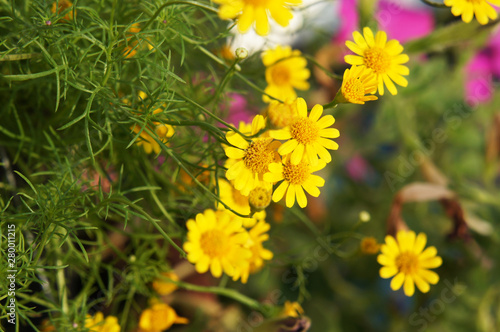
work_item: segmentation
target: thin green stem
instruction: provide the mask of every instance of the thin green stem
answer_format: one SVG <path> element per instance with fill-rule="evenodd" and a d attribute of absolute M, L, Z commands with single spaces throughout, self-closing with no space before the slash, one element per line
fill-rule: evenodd
<path fill-rule="evenodd" d="M 424 3 L 433 7 L 438 8 L 450 8 L 447 6 L 443 3 L 438 3 L 428 0 L 420 0 Z"/>
<path fill-rule="evenodd" d="M 164 8 L 168 7 L 168 6 L 181 4 L 184 5 L 190 5 L 204 9 L 208 10 L 214 13 L 217 13 L 218 11 L 217 9 L 197 2 L 191 1 L 170 1 L 172 2 L 167 2 L 158 8 L 157 10 L 152 16 L 148 22 L 144 25 L 142 29 L 145 30 L 154 20 L 161 12 Z"/>

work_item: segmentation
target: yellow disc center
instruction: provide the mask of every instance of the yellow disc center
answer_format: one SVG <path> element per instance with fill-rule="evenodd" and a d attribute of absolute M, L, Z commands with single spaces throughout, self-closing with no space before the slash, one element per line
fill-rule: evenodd
<path fill-rule="evenodd" d="M 271 72 L 271 77 L 274 84 L 279 86 L 288 85 L 290 81 L 291 75 L 290 71 L 288 67 L 282 63 L 277 63 L 279 64 L 274 65 L 269 69 Z"/>
<path fill-rule="evenodd" d="M 290 131 L 293 138 L 297 139 L 300 142 L 298 143 L 307 144 L 311 143 L 315 141 L 319 138 L 319 129 L 316 123 L 312 121 L 308 118 L 300 118 L 293 123 L 290 127 Z"/>
<path fill-rule="evenodd" d="M 275 153 L 269 146 L 270 141 L 267 139 L 263 139 L 252 142 L 249 147 L 245 151 L 245 155 L 243 158 L 246 167 L 250 169 L 253 173 L 262 174 L 268 172 L 268 167 L 270 163 L 274 162 Z"/>
<path fill-rule="evenodd" d="M 200 246 L 204 253 L 211 258 L 219 257 L 227 251 L 227 246 L 228 238 L 221 230 L 213 229 L 205 232 L 201 234 L 200 241 Z"/>
<path fill-rule="evenodd" d="M 389 68 L 391 64 L 391 59 L 388 53 L 382 49 L 378 47 L 374 47 L 369 49 L 365 51 L 364 56 L 365 65 L 369 68 L 371 68 L 375 74 L 381 74 L 386 73 Z"/>
<path fill-rule="evenodd" d="M 305 163 L 302 162 L 297 165 L 293 165 L 290 163 L 288 163 L 284 166 L 283 171 L 283 176 L 285 180 L 292 184 L 296 184 L 300 185 L 304 183 L 306 181 L 310 174 L 309 170 L 309 166 Z"/>
<path fill-rule="evenodd" d="M 352 78 L 347 80 L 346 81 L 342 88 L 342 93 L 344 97 L 347 101 L 352 103 L 354 102 L 358 102 L 363 101 L 363 98 L 365 94 L 365 89 L 363 84 L 359 78 Z"/>
<path fill-rule="evenodd" d="M 405 274 L 415 274 L 417 271 L 419 266 L 418 262 L 418 256 L 411 252 L 402 252 L 396 259 L 396 266 L 400 272 L 402 272 Z"/>

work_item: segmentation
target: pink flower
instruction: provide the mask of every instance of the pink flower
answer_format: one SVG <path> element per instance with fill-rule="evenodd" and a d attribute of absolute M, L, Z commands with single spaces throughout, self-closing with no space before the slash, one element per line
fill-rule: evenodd
<path fill-rule="evenodd" d="M 430 33 L 434 28 L 434 20 L 432 12 L 425 7 L 413 8 L 404 5 L 398 0 L 382 0 L 379 1 L 375 16 L 380 29 L 385 31 L 390 39 L 396 39 L 402 43 L 412 39 L 420 38 Z M 360 31 L 359 23 L 359 19 L 356 0 L 340 0 L 340 7 L 338 16 L 341 20 L 341 25 L 333 40 L 334 43 L 342 44 L 347 40 L 352 39 L 352 32 L 356 30 Z"/>
<path fill-rule="evenodd" d="M 230 100 L 228 114 L 225 120 L 229 123 L 237 126 L 241 120 L 242 121 L 250 124 L 255 113 L 250 110 L 248 106 L 247 100 L 241 95 L 236 93 L 232 93 L 228 95 Z"/>
<path fill-rule="evenodd" d="M 357 182 L 365 181 L 371 176 L 372 170 L 370 166 L 362 156 L 356 153 L 352 158 L 348 160 L 345 167 L 348 174 L 351 179 Z"/>
<path fill-rule="evenodd" d="M 465 67 L 466 82 L 465 85 L 465 98 L 468 104 L 473 106 L 490 101 L 493 93 L 493 76 L 500 78 L 500 30 L 497 30 L 491 37 L 486 47 L 478 53 L 469 61 Z"/>

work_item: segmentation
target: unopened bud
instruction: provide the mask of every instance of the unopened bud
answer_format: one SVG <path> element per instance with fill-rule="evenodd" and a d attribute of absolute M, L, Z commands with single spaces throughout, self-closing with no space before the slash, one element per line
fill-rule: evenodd
<path fill-rule="evenodd" d="M 359 215 L 359 217 L 360 221 L 365 222 L 369 222 L 371 218 L 370 214 L 366 211 L 361 211 Z"/>
<path fill-rule="evenodd" d="M 236 49 L 235 54 L 238 59 L 244 59 L 248 57 L 248 50 L 246 48 L 240 47 Z"/>

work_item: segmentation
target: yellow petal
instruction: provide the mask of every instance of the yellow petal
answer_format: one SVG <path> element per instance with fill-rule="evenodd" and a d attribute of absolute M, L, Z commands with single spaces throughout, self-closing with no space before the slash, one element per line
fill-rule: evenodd
<path fill-rule="evenodd" d="M 401 272 L 400 272 L 391 280 L 391 284 L 390 285 L 391 289 L 395 291 L 400 289 L 405 279 L 405 274 Z"/>
<path fill-rule="evenodd" d="M 241 159 L 245 156 L 245 152 L 242 150 L 237 148 L 231 147 L 226 147 L 225 150 L 226 156 L 233 159 Z"/>
<path fill-rule="evenodd" d="M 280 201 L 283 197 L 289 185 L 290 184 L 286 181 L 283 181 L 273 193 L 272 198 L 273 201 L 276 202 Z"/>
<path fill-rule="evenodd" d="M 244 150 L 245 149 L 249 146 L 249 143 L 240 135 L 234 132 L 229 132 L 226 134 L 226 138 L 228 142 L 234 146 Z"/>
<path fill-rule="evenodd" d="M 296 185 L 296 198 L 298 203 L 301 208 L 303 208 L 307 206 L 307 199 L 305 194 L 304 191 L 300 185 Z"/>
<path fill-rule="evenodd" d="M 413 279 L 410 275 L 407 275 L 405 279 L 404 286 L 404 291 L 405 295 L 409 297 L 413 296 L 413 295 L 415 291 L 415 287 Z"/>
<path fill-rule="evenodd" d="M 317 122 L 318 120 L 321 116 L 323 112 L 323 108 L 322 105 L 316 104 L 312 109 L 309 115 L 309 119 L 314 122 Z"/>
<path fill-rule="evenodd" d="M 294 205 L 295 201 L 295 185 L 290 185 L 288 188 L 286 195 L 286 206 L 290 208 Z"/>
<path fill-rule="evenodd" d="M 387 279 L 392 277 L 397 274 L 398 270 L 397 267 L 393 266 L 385 266 L 380 269 L 379 273 L 381 277 L 382 278 Z"/>
<path fill-rule="evenodd" d="M 304 153 L 304 148 L 305 148 L 303 144 L 298 144 L 294 151 L 292 152 L 291 159 L 291 163 L 294 165 L 298 165 L 302 160 Z"/>

